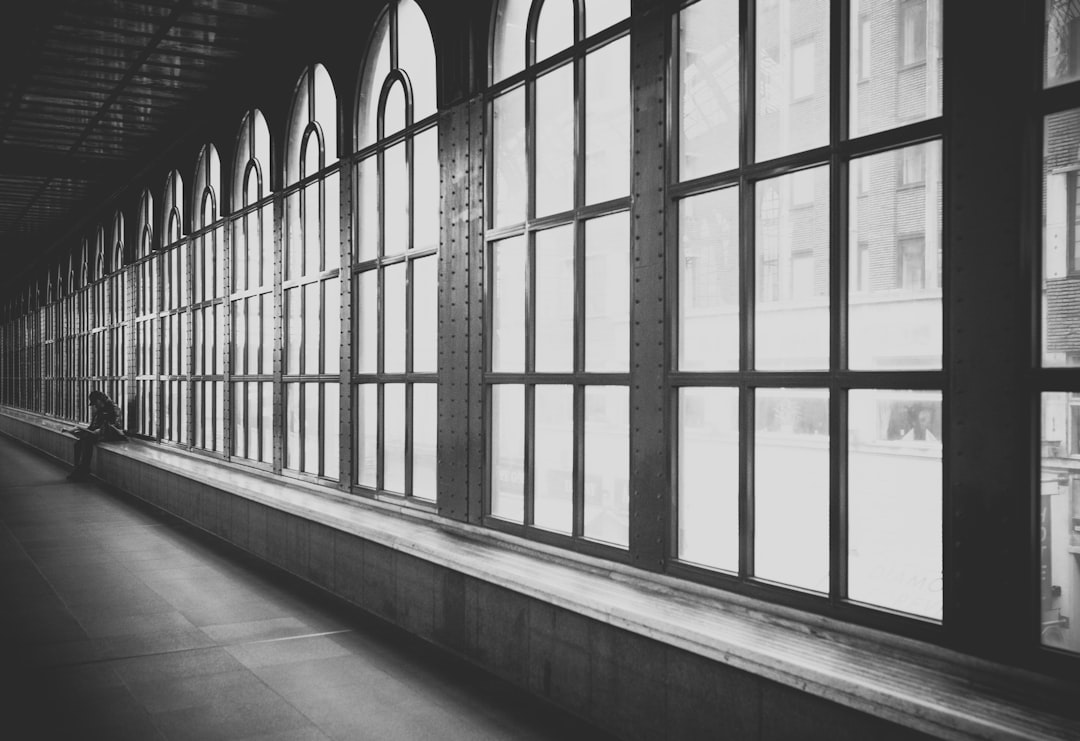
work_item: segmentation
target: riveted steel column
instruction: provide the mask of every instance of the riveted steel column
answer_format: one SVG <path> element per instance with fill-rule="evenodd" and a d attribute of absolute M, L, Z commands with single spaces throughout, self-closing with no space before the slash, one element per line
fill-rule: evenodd
<path fill-rule="evenodd" d="M 283 387 L 284 351 L 283 290 L 284 230 L 284 201 L 282 193 L 274 193 L 273 204 L 274 253 L 274 279 L 273 340 L 274 344 L 273 357 L 272 427 L 273 433 L 273 472 L 281 474 L 284 462 L 284 426 L 283 413 L 284 391 Z"/>
<path fill-rule="evenodd" d="M 946 492 L 944 509 L 945 625 L 951 644 L 1002 659 L 1015 655 L 1037 603 L 1026 599 L 1038 579 L 1030 579 L 1035 529 L 1026 455 L 1035 434 L 1029 400 L 1023 391 L 1031 357 L 1030 254 L 1039 244 L 1025 244 L 1021 227 L 1025 185 L 1032 181 L 1028 173 L 1039 165 L 1037 148 L 1027 162 L 1021 145 L 1033 91 L 1024 65 L 1017 65 L 1015 56 L 999 53 L 1018 44 L 1018 33 L 1039 12 L 1039 3 L 1014 3 L 996 6 L 994 13 L 980 14 L 978 33 L 969 33 L 970 10 L 962 4 L 945 2 L 944 13 L 946 147 L 945 152 L 945 354 L 948 374 L 945 407 Z"/>
<path fill-rule="evenodd" d="M 668 554 L 668 533 L 671 507 L 667 383 L 667 367 L 665 267 L 666 97 L 666 63 L 667 15 L 661 0 L 636 0 L 633 5 L 631 56 L 633 143 L 632 216 L 631 233 L 632 245 L 630 353 L 630 549 L 633 565 L 646 569 L 663 570 Z"/>
<path fill-rule="evenodd" d="M 348 492 L 353 484 L 354 385 L 352 381 L 353 367 L 353 344 L 352 315 L 353 287 L 352 252 L 354 202 L 353 193 L 356 167 L 350 162 L 339 169 L 340 197 L 339 237 L 340 254 L 339 283 L 340 287 L 339 400 L 339 488 Z"/>
<path fill-rule="evenodd" d="M 439 122 L 440 176 L 440 226 L 438 332 L 438 510 L 442 516 L 475 523 L 480 522 L 484 463 L 483 458 L 482 355 L 483 289 L 483 207 L 484 109 L 482 100 L 476 99 L 451 107 Z"/>

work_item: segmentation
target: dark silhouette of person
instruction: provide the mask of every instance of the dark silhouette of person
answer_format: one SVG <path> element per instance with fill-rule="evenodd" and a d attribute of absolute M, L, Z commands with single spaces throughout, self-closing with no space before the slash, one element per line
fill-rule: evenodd
<path fill-rule="evenodd" d="M 128 439 L 118 427 L 119 414 L 115 403 L 104 393 L 99 390 L 92 390 L 89 395 L 89 404 L 94 407 L 89 428 L 75 428 L 67 430 L 76 436 L 74 463 L 74 468 L 67 478 L 72 479 L 86 479 L 90 473 L 90 465 L 94 448 L 98 442 L 120 441 Z"/>

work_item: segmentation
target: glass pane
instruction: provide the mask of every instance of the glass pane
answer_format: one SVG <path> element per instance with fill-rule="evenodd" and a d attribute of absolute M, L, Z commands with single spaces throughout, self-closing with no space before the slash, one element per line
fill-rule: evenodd
<path fill-rule="evenodd" d="M 300 418 L 301 420 L 300 392 L 301 384 L 292 383 L 284 385 L 286 415 L 285 422 L 286 429 L 285 440 L 286 456 L 285 467 L 292 470 L 299 470 L 301 457 Z"/>
<path fill-rule="evenodd" d="M 285 311 L 287 319 L 287 342 L 286 365 L 285 373 L 290 374 L 300 373 L 300 351 L 302 342 L 303 326 L 301 322 L 301 312 L 302 306 L 300 288 L 292 288 L 285 291 Z"/>
<path fill-rule="evenodd" d="M 247 359 L 247 325 L 245 313 L 246 300 L 232 302 L 233 350 L 234 364 L 231 373 L 242 375 L 249 373 Z"/>
<path fill-rule="evenodd" d="M 242 217 L 232 222 L 231 240 L 232 252 L 231 258 L 232 291 L 244 290 L 248 287 L 247 270 L 249 254 L 249 246 L 246 239 L 245 226 L 251 222 L 250 217 Z"/>
<path fill-rule="evenodd" d="M 678 463 L 678 559 L 734 572 L 739 569 L 739 390 L 732 388 L 681 388 L 679 392 Z"/>
<path fill-rule="evenodd" d="M 315 130 L 309 130 L 304 140 L 303 151 L 302 170 L 301 177 L 304 178 L 312 176 L 320 170 L 322 166 L 322 158 L 320 148 L 320 138 Z"/>
<path fill-rule="evenodd" d="M 319 449 L 320 439 L 325 433 L 319 421 L 319 414 L 321 402 L 321 388 L 319 383 L 307 383 L 303 385 L 304 395 L 304 419 L 303 442 L 304 452 L 303 471 L 314 474 L 320 473 L 320 464 Z"/>
<path fill-rule="evenodd" d="M 586 56 L 586 136 L 585 145 L 586 202 L 592 204 L 628 195 L 630 187 L 630 78 L 629 37 L 624 37 Z"/>
<path fill-rule="evenodd" d="M 314 120 L 319 124 L 325 137 L 323 143 L 325 151 L 324 166 L 334 163 L 338 158 L 337 142 L 338 138 L 336 129 L 338 116 L 336 95 L 329 75 L 325 67 L 317 63 L 312 69 L 314 103 Z"/>
<path fill-rule="evenodd" d="M 418 121 L 436 112 L 436 64 L 434 48 L 430 30 L 426 20 L 418 5 L 412 0 L 403 0 L 398 6 L 398 48 L 399 66 L 408 74 L 412 88 L 414 107 L 414 121 Z"/>
<path fill-rule="evenodd" d="M 273 369 L 273 352 L 275 343 L 274 332 L 274 323 L 273 296 L 268 293 L 261 296 L 261 313 L 255 313 L 256 320 L 261 321 L 262 351 L 260 373 L 271 373 Z"/>
<path fill-rule="evenodd" d="M 323 429 L 323 458 L 322 475 L 331 479 L 337 479 L 339 475 L 340 398 L 339 389 L 339 384 L 334 383 L 322 384 L 324 418 Z"/>
<path fill-rule="evenodd" d="M 245 410 L 245 387 L 249 384 L 233 383 L 232 390 L 233 407 L 232 411 L 233 419 L 233 447 L 232 454 L 241 457 L 248 457 L 246 434 L 247 430 Z"/>
<path fill-rule="evenodd" d="M 755 575 L 760 578 L 825 593 L 829 588 L 829 395 L 826 389 L 759 389 L 756 393 L 754 474 Z"/>
<path fill-rule="evenodd" d="M 378 327 L 378 295 L 377 270 L 369 270 L 358 275 L 358 289 L 356 322 L 357 372 L 364 373 L 373 373 L 377 371 Z"/>
<path fill-rule="evenodd" d="M 304 233 L 304 262 L 302 270 L 303 275 L 313 274 L 322 270 L 323 241 L 321 185 L 316 182 L 305 187 L 303 193 Z"/>
<path fill-rule="evenodd" d="M 587 386 L 585 390 L 584 511 L 584 537 L 624 547 L 628 547 L 629 521 L 629 427 L 628 423 L 629 401 L 629 388 L 620 386 Z"/>
<path fill-rule="evenodd" d="M 436 371 L 437 345 L 437 312 L 438 296 L 437 277 L 438 257 L 430 256 L 413 262 L 413 372 L 432 372 Z"/>
<path fill-rule="evenodd" d="M 383 254 L 389 256 L 404 253 L 409 246 L 409 183 L 406 156 L 405 141 L 385 151 L 384 159 L 384 196 L 385 200 L 383 213 L 385 230 L 385 241 L 383 245 Z"/>
<path fill-rule="evenodd" d="M 541 216 L 568 210 L 574 205 L 574 128 L 573 65 L 566 65 L 538 79 L 536 85 L 536 215 Z"/>
<path fill-rule="evenodd" d="M 900 0 L 888 4 L 872 0 L 851 0 L 851 74 L 850 127 L 852 136 L 864 135 L 941 115 L 943 68 L 941 41 L 941 0 Z"/>
<path fill-rule="evenodd" d="M 340 189 L 339 174 L 336 170 L 327 174 L 323 181 L 324 201 L 323 199 L 325 229 L 323 247 L 324 251 L 323 264 L 323 269 L 328 270 L 336 269 L 341 265 L 340 214 L 341 193 Z"/>
<path fill-rule="evenodd" d="M 526 261 L 525 241 L 522 236 L 494 243 L 491 248 L 491 258 L 493 275 L 492 300 L 492 372 L 524 372 L 525 354 L 525 331 Z"/>
<path fill-rule="evenodd" d="M 368 157 L 360 162 L 357 169 L 358 182 L 357 186 L 358 202 L 357 254 L 356 261 L 361 262 L 373 259 L 378 256 L 379 222 L 377 157 Z"/>
<path fill-rule="evenodd" d="M 941 143 L 932 142 L 854 160 L 851 169 L 868 182 L 853 184 L 849 201 L 849 366 L 853 369 L 933 369 L 941 367 L 943 321 L 941 284 L 942 232 Z"/>
<path fill-rule="evenodd" d="M 390 56 L 391 46 L 389 42 L 389 13 L 382 18 L 377 26 L 369 45 L 363 72 L 358 103 L 358 146 L 362 148 L 377 141 L 377 128 L 378 102 L 383 83 L 390 71 Z"/>
<path fill-rule="evenodd" d="M 377 384 L 362 384 L 357 386 L 356 400 L 357 416 L 356 434 L 357 456 L 357 484 L 374 489 L 377 485 L 378 421 Z"/>
<path fill-rule="evenodd" d="M 261 383 L 261 402 L 257 408 L 261 410 L 262 442 L 261 460 L 268 463 L 273 461 L 274 450 L 273 435 L 273 383 Z"/>
<path fill-rule="evenodd" d="M 383 490 L 401 494 L 405 494 L 405 433 L 406 425 L 405 384 L 385 384 L 384 391 L 383 428 L 384 432 L 383 451 L 384 478 L 383 483 Z"/>
<path fill-rule="evenodd" d="M 575 37 L 574 30 L 574 5 L 573 0 L 542 0 L 541 8 L 536 31 L 536 60 L 540 61 L 572 45 Z"/>
<path fill-rule="evenodd" d="M 585 370 L 591 372 L 612 372 L 627 371 L 629 367 L 630 278 L 629 274 L 630 252 L 628 214 L 624 212 L 588 221 L 585 230 L 586 290 L 585 349 Z"/>
<path fill-rule="evenodd" d="M 536 266 L 535 369 L 539 372 L 571 372 L 573 368 L 574 307 L 575 303 L 574 260 L 574 232 L 572 224 L 536 233 Z"/>
<path fill-rule="evenodd" d="M 1041 471 L 1039 492 L 1041 631 L 1041 644 L 1072 652 L 1080 652 L 1080 625 L 1076 607 L 1080 602 L 1080 569 L 1076 554 L 1080 547 L 1080 473 L 1076 466 L 1080 453 L 1080 393 L 1043 393 L 1042 398 Z"/>
<path fill-rule="evenodd" d="M 680 40 L 680 83 L 679 176 L 684 180 L 730 169 L 738 166 L 740 104 L 739 99 L 739 4 L 737 0 L 703 0 L 681 10 L 679 18 Z"/>
<path fill-rule="evenodd" d="M 321 283 L 310 283 L 304 287 L 305 294 L 304 321 L 305 328 L 303 340 L 304 348 L 304 364 L 302 372 L 309 374 L 319 373 L 321 370 L 320 366 L 322 331 L 325 326 L 323 320 L 321 300 Z"/>
<path fill-rule="evenodd" d="M 848 570 L 848 593 L 849 599 L 940 620 L 942 616 L 942 447 L 941 392 L 854 390 L 849 393 Z"/>
<path fill-rule="evenodd" d="M 246 410 L 247 426 L 247 439 L 246 457 L 258 460 L 260 455 L 259 446 L 260 441 L 259 428 L 260 418 L 262 414 L 262 406 L 259 401 L 259 394 L 260 386 L 266 386 L 266 384 L 249 383 L 243 385 L 247 387 L 247 406 Z M 266 402 L 268 406 L 272 406 L 269 397 Z M 261 455 L 266 455 L 267 447 Z"/>
<path fill-rule="evenodd" d="M 1043 284 L 1042 299 L 1043 327 L 1042 336 L 1043 364 L 1048 367 L 1080 366 L 1080 314 L 1075 310 L 1080 294 L 1080 205 L 1080 147 L 1080 108 L 1047 116 L 1045 124 L 1043 166 L 1044 170 L 1043 217 Z"/>
<path fill-rule="evenodd" d="M 492 227 L 500 227 L 523 222 L 525 218 L 527 184 L 524 89 L 519 87 L 493 100 L 493 135 L 494 149 L 493 198 L 494 202 Z"/>
<path fill-rule="evenodd" d="M 756 71 L 756 158 L 760 161 L 828 144 L 829 135 L 829 3 L 793 0 L 758 3 L 756 21 L 757 66 Z"/>
<path fill-rule="evenodd" d="M 301 211 L 300 206 L 301 194 L 298 190 L 286 196 L 286 224 L 288 231 L 286 242 L 286 271 L 285 280 L 295 279 L 301 275 L 301 269 L 303 249 L 303 238 L 301 224 Z"/>
<path fill-rule="evenodd" d="M 404 129 L 406 124 L 406 102 L 404 88 L 401 83 L 397 82 L 391 85 L 386 97 L 383 118 L 383 136 L 388 136 Z"/>
<path fill-rule="evenodd" d="M 586 34 L 590 36 L 609 27 L 630 16 L 631 0 L 588 0 L 585 5 Z"/>
<path fill-rule="evenodd" d="M 439 241 L 440 213 L 440 182 L 437 128 L 432 128 L 414 137 L 414 225 L 413 248 L 423 250 L 437 248 Z"/>
<path fill-rule="evenodd" d="M 261 244 L 261 262 L 263 271 L 261 285 L 268 286 L 273 282 L 273 274 L 275 261 L 274 257 L 275 249 L 273 203 L 268 203 L 261 208 L 260 228 Z"/>
<path fill-rule="evenodd" d="M 494 32 L 492 81 L 497 82 L 523 69 L 525 64 L 525 49 L 526 25 L 532 0 L 500 0 L 495 22 Z"/>
<path fill-rule="evenodd" d="M 412 496 L 435 502 L 437 487 L 437 385 L 432 383 L 413 385 L 413 467 Z"/>
<path fill-rule="evenodd" d="M 340 315 L 340 294 L 341 288 L 337 277 L 321 282 L 324 296 L 324 307 L 322 327 L 323 335 L 323 362 L 322 373 L 337 374 L 340 369 L 340 354 L 341 350 L 340 329 L 341 324 Z"/>
<path fill-rule="evenodd" d="M 827 165 L 761 182 L 756 187 L 756 368 L 802 370 L 827 368 L 829 363 L 829 178 Z"/>
<path fill-rule="evenodd" d="M 524 418 L 524 387 L 519 385 L 491 385 L 491 480 L 490 484 L 492 516 L 520 523 L 524 521 L 524 449 L 525 441 Z"/>
<path fill-rule="evenodd" d="M 384 373 L 401 373 L 405 371 L 406 351 L 406 281 L 406 267 L 404 262 L 386 267 L 383 272 L 384 284 L 384 323 L 383 327 L 384 345 Z"/>
<path fill-rule="evenodd" d="M 533 476 L 534 494 L 534 524 L 538 527 L 571 535 L 573 526 L 574 450 L 574 431 L 573 386 L 537 385 L 535 389 L 535 443 Z"/>
<path fill-rule="evenodd" d="M 739 295 L 738 188 L 728 188 L 684 199 L 679 202 L 679 324 L 678 328 L 679 370 L 736 370 L 739 366 Z"/>

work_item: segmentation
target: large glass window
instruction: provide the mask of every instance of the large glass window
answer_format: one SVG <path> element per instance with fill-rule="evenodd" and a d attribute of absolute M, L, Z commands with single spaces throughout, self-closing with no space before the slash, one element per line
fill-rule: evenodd
<path fill-rule="evenodd" d="M 675 44 L 678 80 L 678 170 L 671 186 L 676 232 L 667 240 L 677 262 L 674 352 L 677 518 L 674 556 L 696 568 L 936 620 L 942 617 L 942 327 L 940 2 L 852 2 L 850 24 L 839 24 L 825 0 L 761 0 L 753 5 L 755 34 L 739 54 L 735 0 L 698 0 L 680 9 Z M 830 87 L 841 25 L 850 32 L 850 83 Z M 930 141 L 911 140 L 900 126 L 918 120 L 932 121 Z M 845 209 L 831 200 L 846 182 Z M 887 131 L 876 143 L 858 137 Z M 740 80 L 754 80 L 753 90 L 740 90 Z M 755 101 L 751 110 L 740 110 L 742 99 Z M 850 123 L 838 118 L 850 103 Z"/>
<path fill-rule="evenodd" d="M 189 397 L 188 308 L 190 303 L 189 286 L 189 244 L 184 235 L 183 223 L 184 211 L 183 182 L 179 172 L 172 171 L 166 181 L 162 213 L 164 232 L 162 239 L 162 286 L 163 300 L 161 321 L 161 406 L 162 412 L 161 439 L 174 443 L 187 444 L 189 439 L 187 406 Z"/>
<path fill-rule="evenodd" d="M 353 270 L 356 391 L 356 463 L 353 480 L 359 487 L 434 501 L 436 495 L 437 329 L 439 221 L 439 189 L 438 128 L 432 116 L 436 111 L 435 56 L 431 33 L 422 11 L 413 0 L 392 1 L 377 23 L 364 65 L 358 97 L 357 138 L 362 151 L 356 165 L 357 241 Z"/>
<path fill-rule="evenodd" d="M 270 136 L 265 119 L 260 111 L 254 110 L 245 115 L 240 127 L 233 166 L 231 191 L 234 213 L 231 221 L 230 294 L 230 312 L 231 342 L 230 365 L 232 438 L 230 455 L 265 464 L 273 463 L 273 417 L 274 283 L 274 211 L 270 188 L 271 150 Z"/>
<path fill-rule="evenodd" d="M 284 380 L 284 469 L 329 479 L 337 479 L 340 456 L 338 422 L 331 417 L 339 412 L 340 400 L 340 343 L 341 249 L 339 215 L 340 193 L 338 167 L 337 97 L 325 67 L 316 64 L 302 75 L 294 92 L 286 152 L 285 225 L 286 229 L 283 290 L 285 331 Z"/>
<path fill-rule="evenodd" d="M 495 7 L 490 114 L 492 125 L 492 176 L 487 245 L 491 269 L 490 360 L 487 377 L 491 448 L 487 511 L 490 523 L 626 548 L 629 542 L 629 389 L 631 112 L 629 2 L 528 2 L 504 0 Z"/>
<path fill-rule="evenodd" d="M 159 350 L 159 321 L 160 299 L 159 268 L 163 258 L 154 253 L 154 203 L 152 193 L 147 189 L 141 195 L 139 205 L 137 240 L 135 252 L 136 261 L 132 269 L 134 280 L 134 306 L 133 339 L 135 390 L 128 411 L 129 419 L 133 421 L 131 429 L 139 434 L 151 437 L 158 436 Z"/>

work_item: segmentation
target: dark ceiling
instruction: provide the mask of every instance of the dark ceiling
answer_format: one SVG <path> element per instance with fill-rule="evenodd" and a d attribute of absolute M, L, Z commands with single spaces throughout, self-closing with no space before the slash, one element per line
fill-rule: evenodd
<path fill-rule="evenodd" d="M 290 0 L 17 0 L 0 9 L 0 256 L 5 265 L 0 281 L 0 297 L 7 293 L 24 266 L 59 248 L 60 241 L 79 239 L 75 232 L 87 211 L 103 204 L 117 184 L 136 174 L 164 133 L 179 127 L 220 77 L 266 40 Z"/>

